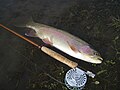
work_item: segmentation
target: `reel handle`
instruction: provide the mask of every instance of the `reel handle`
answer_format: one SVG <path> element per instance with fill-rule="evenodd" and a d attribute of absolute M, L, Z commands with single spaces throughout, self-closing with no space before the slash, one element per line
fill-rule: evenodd
<path fill-rule="evenodd" d="M 42 46 L 41 49 L 42 51 L 55 59 L 67 65 L 72 68 L 74 68 L 78 66 L 78 64 L 77 63 L 70 60 L 63 56 L 52 50 L 44 46 Z"/>

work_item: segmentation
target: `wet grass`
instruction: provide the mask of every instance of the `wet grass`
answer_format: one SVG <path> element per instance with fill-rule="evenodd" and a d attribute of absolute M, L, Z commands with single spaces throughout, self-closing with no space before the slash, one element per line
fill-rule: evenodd
<path fill-rule="evenodd" d="M 75 5 L 72 6 L 59 16 L 54 15 L 54 16 L 51 15 L 46 18 L 50 18 L 55 19 L 49 23 L 48 24 L 55 27 L 60 28 L 77 36 L 91 44 L 97 51 L 99 51 L 104 59 L 103 63 L 99 65 L 93 64 L 85 64 L 89 66 L 84 66 L 80 63 L 82 62 L 76 61 L 79 63 L 85 68 L 91 67 L 91 72 L 92 71 L 96 73 L 96 77 L 94 79 L 88 78 L 88 81 L 85 87 L 85 90 L 118 90 L 120 89 L 119 85 L 120 85 L 119 77 L 120 71 L 119 72 L 120 64 L 120 1 L 118 0 L 95 0 L 87 2 L 76 1 Z M 11 47 L 15 46 L 11 50 L 15 53 L 20 55 L 23 59 L 20 63 L 20 64 L 22 68 L 19 68 L 19 71 L 10 72 L 7 76 L 8 80 L 14 84 L 16 89 L 19 89 L 19 87 L 24 87 L 28 90 L 37 90 L 37 89 L 41 90 L 45 89 L 52 90 L 68 90 L 63 83 L 64 83 L 64 78 L 65 74 L 70 68 L 54 60 L 43 53 L 37 49 L 28 44 L 24 44 L 16 45 L 16 47 L 14 42 Z M 44 14 L 40 12 L 41 13 L 35 13 L 33 17 L 39 22 L 39 18 L 40 20 Z M 22 42 L 24 41 L 19 41 Z M 22 47 L 23 49 L 20 48 Z"/>

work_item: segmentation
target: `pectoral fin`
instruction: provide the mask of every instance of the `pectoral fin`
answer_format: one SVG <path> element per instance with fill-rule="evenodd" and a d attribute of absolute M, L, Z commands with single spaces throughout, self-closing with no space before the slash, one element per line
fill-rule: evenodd
<path fill-rule="evenodd" d="M 26 36 L 31 37 L 38 37 L 35 30 L 31 29 L 32 30 L 28 30 L 25 34 Z"/>
<path fill-rule="evenodd" d="M 67 42 L 69 46 L 75 53 L 79 52 L 77 48 L 73 45 L 68 42 Z"/>
<path fill-rule="evenodd" d="M 48 39 L 50 38 L 45 38 L 41 40 L 44 42 L 44 43 L 52 45 L 53 43 Z"/>

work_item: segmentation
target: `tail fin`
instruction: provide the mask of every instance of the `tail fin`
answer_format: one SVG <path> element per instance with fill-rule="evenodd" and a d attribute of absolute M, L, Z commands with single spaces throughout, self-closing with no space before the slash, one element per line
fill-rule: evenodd
<path fill-rule="evenodd" d="M 14 26 L 19 27 L 28 27 L 29 25 L 33 25 L 34 23 L 33 19 L 31 18 L 33 17 L 23 16 L 21 17 L 17 17 L 13 22 Z"/>

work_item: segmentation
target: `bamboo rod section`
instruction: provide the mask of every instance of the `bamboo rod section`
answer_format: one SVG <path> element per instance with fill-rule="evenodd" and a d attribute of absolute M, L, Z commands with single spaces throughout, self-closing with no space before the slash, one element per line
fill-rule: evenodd
<path fill-rule="evenodd" d="M 42 50 L 42 51 L 55 59 L 67 65 L 72 68 L 74 68 L 78 66 L 78 64 L 77 63 L 70 60 L 56 52 L 44 46 L 40 46 L 32 41 L 21 35 L 12 30 L 1 24 L 0 25 L 1 27 L 10 32 L 21 38 L 26 41 L 35 46 Z"/>

